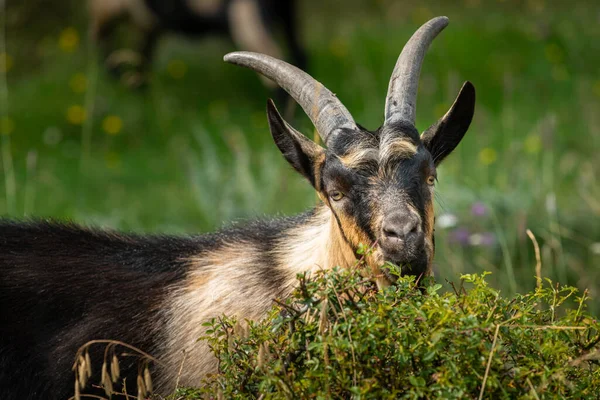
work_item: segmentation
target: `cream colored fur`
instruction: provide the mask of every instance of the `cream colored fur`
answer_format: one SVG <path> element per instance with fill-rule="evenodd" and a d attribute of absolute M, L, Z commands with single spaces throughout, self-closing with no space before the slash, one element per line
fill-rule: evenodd
<path fill-rule="evenodd" d="M 159 393 L 172 391 L 178 378 L 181 385 L 198 385 L 202 377 L 216 370 L 216 360 L 205 343 L 196 340 L 206 332 L 201 323 L 223 314 L 234 315 L 240 320 L 262 318 L 273 304 L 273 299 L 287 297 L 291 292 L 296 282 L 296 275 L 301 272 L 332 268 L 337 265 L 347 268 L 356 262 L 353 251 L 341 236 L 335 219 L 328 207 L 321 207 L 308 225 L 304 224 L 290 231 L 277 247 L 276 259 L 278 264 L 272 267 L 287 277 L 284 284 L 276 291 L 270 291 L 253 271 L 253 266 L 260 262 L 258 253 L 251 243 L 233 243 L 212 253 L 190 259 L 190 270 L 183 286 L 173 288 L 164 315 L 167 325 L 160 330 L 168 335 L 163 338 L 163 348 L 156 354 L 163 364 L 160 376 L 165 379 L 158 383 Z M 184 362 L 181 377 L 177 374 Z"/>

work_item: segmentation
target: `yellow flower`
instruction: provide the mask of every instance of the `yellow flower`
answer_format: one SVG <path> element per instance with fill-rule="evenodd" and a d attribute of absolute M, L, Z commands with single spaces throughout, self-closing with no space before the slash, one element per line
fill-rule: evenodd
<path fill-rule="evenodd" d="M 0 135 L 8 135 L 12 133 L 14 131 L 15 125 L 14 121 L 8 116 L 3 116 L 5 117 L 0 118 Z"/>
<path fill-rule="evenodd" d="M 65 29 L 60 33 L 59 40 L 59 47 L 62 51 L 70 53 L 76 50 L 79 44 L 79 34 L 74 28 L 70 27 Z"/>
<path fill-rule="evenodd" d="M 181 79 L 186 75 L 188 68 L 186 64 L 181 60 L 173 60 L 168 63 L 167 67 L 167 71 L 171 77 L 177 79 Z"/>
<path fill-rule="evenodd" d="M 540 152 L 542 144 L 541 139 L 539 135 L 532 134 L 527 137 L 524 142 L 524 147 L 525 151 L 531 154 L 536 154 Z"/>
<path fill-rule="evenodd" d="M 80 73 L 77 73 L 70 79 L 69 84 L 70 87 L 73 92 L 78 93 L 83 93 L 86 91 L 87 87 L 87 78 L 84 74 Z"/>
<path fill-rule="evenodd" d="M 8 72 L 12 69 L 13 63 L 13 59 L 9 54 L 5 53 L 0 53 L 0 73 L 4 73 Z"/>
<path fill-rule="evenodd" d="M 111 115 L 103 119 L 102 126 L 105 132 L 110 135 L 117 135 L 122 130 L 123 124 L 122 120 L 119 116 Z"/>
<path fill-rule="evenodd" d="M 484 165 L 490 165 L 494 163 L 497 159 L 497 152 L 492 148 L 487 147 L 487 148 L 482 149 L 479 154 L 479 158 L 480 162 Z"/>
<path fill-rule="evenodd" d="M 68 107 L 67 111 L 67 115 L 66 115 L 68 122 L 74 125 L 81 125 L 85 121 L 87 117 L 87 113 L 85 109 L 80 105 L 73 105 Z"/>

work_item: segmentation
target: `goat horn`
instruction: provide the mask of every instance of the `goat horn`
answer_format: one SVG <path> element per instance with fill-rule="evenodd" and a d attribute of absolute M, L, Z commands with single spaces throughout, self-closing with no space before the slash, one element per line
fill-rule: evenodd
<path fill-rule="evenodd" d="M 349 112 L 337 97 L 320 83 L 305 72 L 281 60 L 259 53 L 241 51 L 230 53 L 224 56 L 224 61 L 249 68 L 274 81 L 295 99 L 312 121 L 326 145 L 333 132 L 344 128 L 356 130 L 357 126 Z"/>
<path fill-rule="evenodd" d="M 386 98 L 385 113 L 385 125 L 401 121 L 407 122 L 414 126 L 416 114 L 416 102 L 418 85 L 421 68 L 424 57 L 427 50 L 433 40 L 448 24 L 448 17 L 437 17 L 429 21 L 420 27 L 412 36 L 403 49 L 398 59 L 391 77 Z"/>

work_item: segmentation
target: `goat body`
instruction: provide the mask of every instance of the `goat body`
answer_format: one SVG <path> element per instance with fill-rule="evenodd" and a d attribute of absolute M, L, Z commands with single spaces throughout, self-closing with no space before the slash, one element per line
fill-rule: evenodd
<path fill-rule="evenodd" d="M 3 399 L 66 399 L 73 395 L 73 377 L 70 372 L 78 348 L 93 339 L 116 339 L 139 348 L 161 360 L 155 386 L 159 392 L 167 393 L 174 389 L 178 371 L 186 355 L 180 382 L 186 385 L 200 384 L 199 379 L 207 373 L 215 371 L 216 361 L 205 344 L 195 342 L 203 333 L 202 322 L 225 313 L 237 315 L 241 318 L 258 318 L 270 308 L 274 298 L 285 297 L 291 290 L 297 273 L 322 265 L 330 222 L 326 210 L 320 209 L 293 217 L 255 222 L 248 225 L 201 236 L 140 236 L 86 228 L 75 225 L 44 221 L 23 223 L 5 220 L 0 223 L 0 363 L 0 391 Z M 98 382 L 104 347 L 91 350 L 92 364 L 96 367 L 91 381 Z M 137 372 L 134 359 L 121 361 L 128 382 L 135 382 Z M 283 259 L 296 260 L 297 264 L 282 268 Z M 305 251 L 310 251 L 317 258 L 307 259 Z"/>

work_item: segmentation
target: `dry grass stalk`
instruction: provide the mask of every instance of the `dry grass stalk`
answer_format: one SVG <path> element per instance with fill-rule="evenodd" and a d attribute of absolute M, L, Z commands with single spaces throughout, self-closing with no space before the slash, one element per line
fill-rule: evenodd
<path fill-rule="evenodd" d="M 111 362 L 111 373 L 112 383 L 116 383 L 120 375 L 120 370 L 118 358 L 117 357 L 114 353 Z"/>
<path fill-rule="evenodd" d="M 109 340 L 94 340 L 86 343 L 78 349 L 72 369 L 75 374 L 75 378 L 78 389 L 72 398 L 78 400 L 81 396 L 81 389 L 84 389 L 92 373 L 92 365 L 89 353 L 89 348 L 95 344 L 107 344 L 104 353 L 104 359 L 101 371 L 101 379 L 100 384 L 109 398 L 114 392 L 114 388 L 113 383 L 117 382 L 120 376 L 120 370 L 118 358 L 115 352 L 115 346 L 122 346 L 133 351 L 139 355 L 140 359 L 140 365 L 148 369 L 148 363 L 152 361 L 158 364 L 161 364 L 159 360 L 153 357 L 149 354 L 135 347 L 121 341 Z M 138 373 L 138 379 L 145 380 L 150 384 L 144 386 L 143 394 L 144 396 L 150 392 L 152 392 L 146 388 L 151 387 L 151 383 L 149 370 L 147 371 L 148 379 L 143 376 L 146 372 L 139 368 Z M 103 398 L 101 397 L 85 394 L 86 397 Z M 109 368 L 108 361 L 111 354 L 110 361 L 110 374 L 108 368 Z"/>
<path fill-rule="evenodd" d="M 321 304 L 321 308 L 319 320 L 319 324 L 318 331 L 322 336 L 327 328 L 327 326 L 328 300 L 324 299 Z"/>
<path fill-rule="evenodd" d="M 526 232 L 533 244 L 535 253 L 536 261 L 536 265 L 535 269 L 536 273 L 536 278 L 537 282 L 536 286 L 538 289 L 541 288 L 542 284 L 542 280 L 541 267 L 542 265 L 539 245 L 534 235 L 531 230 L 527 229 Z"/>
<path fill-rule="evenodd" d="M 77 379 L 79 382 L 82 389 L 86 387 L 87 381 L 87 375 L 85 366 L 85 362 L 80 362 L 79 365 L 77 375 Z"/>
<path fill-rule="evenodd" d="M 90 378 L 92 374 L 92 365 L 89 353 L 89 351 L 86 351 L 85 354 L 86 371 L 88 378 Z"/>
<path fill-rule="evenodd" d="M 108 368 L 107 363 L 108 362 L 104 361 L 102 366 L 101 379 L 101 385 L 104 389 L 106 395 L 110 397 L 111 396 L 113 392 L 113 388 L 112 381 L 108 373 Z"/>
<path fill-rule="evenodd" d="M 75 380 L 74 396 L 74 400 L 80 400 L 80 383 L 77 377 Z"/>
<path fill-rule="evenodd" d="M 107 365 L 106 361 L 104 361 L 101 370 L 101 382 L 104 386 L 104 384 L 108 379 L 109 381 L 107 369 Z"/>
<path fill-rule="evenodd" d="M 259 346 L 259 348 L 257 358 L 257 366 L 260 370 L 263 367 L 266 360 L 266 354 L 265 356 L 266 348 L 266 347 L 264 343 Z"/>
<path fill-rule="evenodd" d="M 138 400 L 143 400 L 147 394 L 145 384 L 143 379 L 141 375 L 138 375 L 137 378 L 137 382 L 138 394 L 137 396 Z"/>
<path fill-rule="evenodd" d="M 234 347 L 234 341 L 233 332 L 232 332 L 228 330 L 227 335 L 228 350 L 231 351 L 233 351 Z"/>
<path fill-rule="evenodd" d="M 152 381 L 151 379 L 151 375 L 147 363 L 144 369 L 144 375 L 143 380 L 144 378 L 144 384 L 146 389 L 148 393 L 152 393 L 153 389 Z"/>

